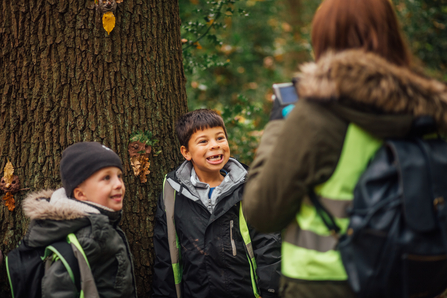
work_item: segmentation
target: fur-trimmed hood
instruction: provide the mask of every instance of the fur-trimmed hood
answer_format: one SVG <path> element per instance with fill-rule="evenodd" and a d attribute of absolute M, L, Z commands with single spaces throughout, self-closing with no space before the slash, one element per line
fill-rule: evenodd
<path fill-rule="evenodd" d="M 442 131 L 447 132 L 447 86 L 439 81 L 419 75 L 405 67 L 399 67 L 372 53 L 366 53 L 361 50 L 347 50 L 339 53 L 327 53 L 316 62 L 303 64 L 300 68 L 301 72 L 298 76 L 297 90 L 300 98 L 306 98 L 315 101 L 338 101 L 345 99 L 359 105 L 369 106 L 374 109 L 382 111 L 387 114 L 403 114 L 415 117 L 424 116 L 429 116 L 433 117 Z"/>
<path fill-rule="evenodd" d="M 90 202 L 83 202 L 67 198 L 64 187 L 55 191 L 51 190 L 46 190 L 30 193 L 25 199 L 23 203 L 23 208 L 25 215 L 31 219 L 28 231 L 24 238 L 25 243 L 31 247 L 45 246 L 64 238 L 70 233 L 74 233 L 82 228 L 89 226 L 100 228 L 105 225 L 110 224 L 114 225 L 118 224 L 121 218 L 121 212 L 116 212 L 103 206 Z"/>
<path fill-rule="evenodd" d="M 67 197 L 64 188 L 61 188 L 55 191 L 51 190 L 44 190 L 31 193 L 24 199 L 23 208 L 26 216 L 33 220 L 71 220 L 86 217 L 90 214 L 99 214 L 100 212 L 97 208 L 90 206 L 91 202 L 89 204 L 83 203 Z M 106 207 L 101 206 L 102 208 Z"/>

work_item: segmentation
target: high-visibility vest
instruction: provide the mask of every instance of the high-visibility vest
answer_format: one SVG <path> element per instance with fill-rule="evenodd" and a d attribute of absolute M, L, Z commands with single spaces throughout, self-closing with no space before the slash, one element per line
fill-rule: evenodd
<path fill-rule="evenodd" d="M 163 198 L 166 216 L 168 238 L 172 269 L 173 269 L 177 298 L 182 298 L 181 286 L 182 278 L 182 268 L 180 247 L 181 247 L 179 242 L 175 227 L 174 215 L 176 192 L 166 180 L 166 175 L 165 177 L 163 187 Z M 242 211 L 242 204 L 240 204 L 239 217 L 239 227 L 246 249 L 248 261 L 250 265 L 250 269 L 251 281 L 254 297 L 258 298 L 260 297 L 257 285 L 257 278 L 256 271 L 257 267 L 255 258 L 248 227 Z"/>
<path fill-rule="evenodd" d="M 296 279 L 313 281 L 326 280 L 332 280 L 336 281 L 347 280 L 347 275 L 342 263 L 340 254 L 335 248 L 338 239 L 332 235 L 318 214 L 308 198 L 302 201 L 300 210 L 295 219 L 287 228 L 284 233 L 282 247 L 282 272 L 284 276 Z M 361 175 L 367 167 L 368 163 L 382 144 L 382 140 L 378 139 L 354 124 L 349 124 L 339 161 L 333 174 L 325 183 L 317 186 L 314 190 L 320 202 L 335 218 L 336 223 L 341 229 L 340 233 L 345 233 L 349 223 L 347 209 L 352 203 L 354 189 Z"/>

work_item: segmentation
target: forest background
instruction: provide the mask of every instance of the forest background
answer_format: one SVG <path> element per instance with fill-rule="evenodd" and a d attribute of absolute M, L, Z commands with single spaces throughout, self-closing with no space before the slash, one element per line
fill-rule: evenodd
<path fill-rule="evenodd" d="M 248 165 L 252 160 L 264 127 L 268 120 L 272 102 L 272 83 L 290 82 L 300 63 L 313 60 L 310 39 L 312 18 L 321 1 L 308 0 L 230 0 L 216 1 L 194 0 L 179 0 L 180 15 L 182 22 L 183 61 L 187 80 L 186 85 L 189 109 L 210 108 L 220 112 L 227 126 L 232 155 Z M 447 0 L 392 0 L 407 42 L 414 56 L 415 67 L 422 69 L 428 74 L 446 82 L 447 53 Z"/>
<path fill-rule="evenodd" d="M 164 175 L 175 168 L 182 161 L 174 130 L 175 119 L 188 110 L 204 107 L 218 110 L 226 122 L 233 156 L 250 165 L 271 109 L 272 84 L 290 81 L 299 64 L 313 59 L 310 41 L 311 19 L 321 1 L 299 0 L 223 0 L 217 1 L 195 0 L 132 0 L 120 1 L 116 14 L 116 26 L 110 35 L 104 29 L 93 0 L 61 1 L 22 0 L 18 1 L 3 0 L 0 4 L 0 170 L 11 160 L 21 188 L 15 195 L 15 210 L 10 196 L 3 196 L 4 204 L 0 204 L 0 250 L 6 255 L 24 235 L 29 222 L 24 216 L 21 204 L 28 193 L 42 189 L 55 189 L 61 185 L 58 169 L 62 150 L 76 141 L 98 141 L 114 150 L 122 158 L 125 170 L 126 198 L 121 226 L 127 234 L 134 258 L 137 287 L 141 297 L 150 297 L 153 259 L 153 226 L 154 214 Z M 447 37 L 447 0 L 392 0 L 417 66 L 422 68 L 430 75 L 445 81 Z M 151 173 L 138 176 L 133 169 L 129 149 L 136 136 L 147 145 L 154 144 L 153 153 L 143 160 Z M 11 297 L 4 262 L 0 267 L 0 297 Z"/>

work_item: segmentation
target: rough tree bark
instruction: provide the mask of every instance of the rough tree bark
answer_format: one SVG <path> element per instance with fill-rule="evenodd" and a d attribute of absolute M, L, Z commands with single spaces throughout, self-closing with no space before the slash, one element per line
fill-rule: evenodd
<path fill-rule="evenodd" d="M 140 297 L 148 297 L 151 285 L 152 266 L 154 258 L 152 241 L 154 212 L 157 196 L 161 189 L 163 176 L 174 168 L 180 160 L 177 143 L 174 132 L 174 123 L 178 116 L 187 110 L 181 46 L 178 0 L 125 0 L 119 4 L 116 13 L 116 27 L 108 36 L 95 10 L 93 0 L 0 0 L 0 174 L 9 158 L 15 168 L 15 174 L 19 176 L 21 188 L 30 188 L 15 195 L 16 207 L 14 211 L 9 211 L 0 199 L 0 248 L 5 254 L 14 248 L 26 231 L 28 222 L 24 217 L 20 206 L 28 191 L 60 187 L 59 166 L 62 151 L 71 144 L 81 141 L 98 141 L 111 148 L 122 158 L 125 169 L 125 182 L 127 187 L 122 225 L 129 239 L 136 266 L 137 285 Z M 150 157 L 151 165 L 147 183 L 142 183 L 133 175 L 127 150 L 130 134 L 139 130 L 150 130 L 160 142 L 161 155 Z M 0 271 L 0 297 L 11 297 L 4 264 Z"/>

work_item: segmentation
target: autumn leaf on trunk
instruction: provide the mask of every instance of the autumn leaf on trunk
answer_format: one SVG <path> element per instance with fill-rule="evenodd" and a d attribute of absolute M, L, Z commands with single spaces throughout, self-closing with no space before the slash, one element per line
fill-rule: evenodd
<path fill-rule="evenodd" d="M 14 168 L 11 162 L 9 161 L 8 161 L 4 168 L 4 176 L 5 182 L 6 184 L 10 184 L 12 182 L 13 178 Z"/>
<path fill-rule="evenodd" d="M 108 34 L 114 29 L 115 25 L 115 17 L 113 13 L 111 12 L 105 12 L 102 19 L 104 29 L 106 30 Z"/>
<path fill-rule="evenodd" d="M 13 211 L 15 208 L 15 201 L 13 195 L 9 192 L 7 192 L 3 198 L 4 201 L 5 199 L 5 206 L 9 208 L 8 209 L 9 211 Z"/>
<path fill-rule="evenodd" d="M 147 178 L 146 176 L 150 173 L 149 169 L 150 165 L 150 163 L 148 160 L 148 158 L 143 156 L 143 157 L 139 159 L 142 161 L 141 164 L 142 167 L 140 175 L 140 179 L 141 183 L 145 183 L 147 182 Z"/>

